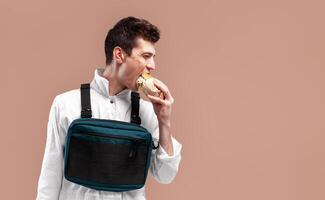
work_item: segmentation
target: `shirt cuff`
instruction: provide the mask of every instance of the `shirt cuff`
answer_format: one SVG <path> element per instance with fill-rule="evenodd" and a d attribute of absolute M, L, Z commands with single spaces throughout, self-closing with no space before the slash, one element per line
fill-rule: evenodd
<path fill-rule="evenodd" d="M 176 139 L 172 137 L 172 141 L 173 149 L 174 154 L 172 156 L 168 155 L 168 153 L 164 150 L 162 146 L 160 144 L 159 146 L 156 153 L 158 159 L 167 161 L 172 162 L 179 162 L 177 161 L 181 158 L 180 157 L 182 146 Z"/>

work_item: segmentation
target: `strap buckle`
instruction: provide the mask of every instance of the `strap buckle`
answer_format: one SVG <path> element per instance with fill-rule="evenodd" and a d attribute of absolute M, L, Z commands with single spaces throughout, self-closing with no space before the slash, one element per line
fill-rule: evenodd
<path fill-rule="evenodd" d="M 131 118 L 131 123 L 134 123 L 140 125 L 141 123 L 141 118 L 140 117 L 136 115 L 132 115 Z"/>
<path fill-rule="evenodd" d="M 91 109 L 87 108 L 86 108 L 82 110 L 81 113 L 81 118 L 91 118 L 92 114 L 92 113 Z"/>

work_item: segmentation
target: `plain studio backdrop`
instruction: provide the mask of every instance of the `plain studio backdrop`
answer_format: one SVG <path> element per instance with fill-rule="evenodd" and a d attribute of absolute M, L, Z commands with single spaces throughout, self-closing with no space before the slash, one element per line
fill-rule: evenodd
<path fill-rule="evenodd" d="M 108 30 L 120 19 L 129 15 L 147 19 L 161 29 L 161 39 L 157 44 L 157 68 L 154 75 L 168 85 L 175 100 L 173 109 L 172 134 L 183 144 L 182 159 L 178 175 L 171 185 L 159 185 L 150 175 L 146 186 L 148 200 L 180 199 L 253 200 L 325 200 L 325 174 L 325 68 L 325 26 L 324 1 L 306 0 L 245 0 L 158 1 L 78 0 L 65 1 L 33 0 L 0 0 L 0 11 L 1 123 L 0 155 L 1 199 L 27 200 L 35 199 L 37 184 L 43 158 L 49 110 L 55 95 L 79 87 L 80 83 L 91 81 L 95 67 L 104 67 L 104 41 Z"/>

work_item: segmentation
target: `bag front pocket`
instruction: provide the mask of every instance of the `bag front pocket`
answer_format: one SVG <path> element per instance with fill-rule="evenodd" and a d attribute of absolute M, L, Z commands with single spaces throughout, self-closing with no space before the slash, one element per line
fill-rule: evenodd
<path fill-rule="evenodd" d="M 133 138 L 125 136 L 96 133 L 73 133 L 70 138 L 69 155 L 67 162 L 66 174 L 73 179 L 105 184 L 143 184 L 145 180 L 145 176 L 147 156 L 147 149 L 146 140 Z"/>

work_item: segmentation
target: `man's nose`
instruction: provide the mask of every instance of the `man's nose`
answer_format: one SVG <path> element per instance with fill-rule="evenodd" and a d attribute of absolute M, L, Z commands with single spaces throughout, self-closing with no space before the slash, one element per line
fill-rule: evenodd
<path fill-rule="evenodd" d="M 155 66 L 151 65 L 147 65 L 146 68 L 148 71 L 152 71 L 155 70 Z"/>
<path fill-rule="evenodd" d="M 149 71 L 155 70 L 156 66 L 155 67 L 155 63 L 156 62 L 152 61 L 150 62 L 146 65 L 146 69 Z"/>

